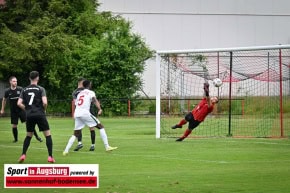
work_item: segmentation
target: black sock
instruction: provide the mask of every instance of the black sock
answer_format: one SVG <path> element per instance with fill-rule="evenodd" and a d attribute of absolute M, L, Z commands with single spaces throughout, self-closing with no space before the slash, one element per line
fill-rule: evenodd
<path fill-rule="evenodd" d="M 39 138 L 38 134 L 34 128 L 34 136 L 37 138 Z"/>
<path fill-rule="evenodd" d="M 23 149 L 22 154 L 26 154 L 27 151 L 30 144 L 31 138 L 30 136 L 26 136 L 26 137 L 23 144 Z"/>
<path fill-rule="evenodd" d="M 90 131 L 91 135 L 91 140 L 92 144 L 95 144 L 95 130 L 92 130 Z"/>
<path fill-rule="evenodd" d="M 18 141 L 18 131 L 17 126 L 16 128 L 12 128 L 12 130 L 15 142 L 16 141 Z"/>
<path fill-rule="evenodd" d="M 52 152 L 53 144 L 51 135 L 47 136 L 46 137 L 46 144 L 49 156 L 52 156 Z"/>
<path fill-rule="evenodd" d="M 82 133 L 80 133 L 78 137 L 78 142 L 81 142 L 82 140 Z"/>

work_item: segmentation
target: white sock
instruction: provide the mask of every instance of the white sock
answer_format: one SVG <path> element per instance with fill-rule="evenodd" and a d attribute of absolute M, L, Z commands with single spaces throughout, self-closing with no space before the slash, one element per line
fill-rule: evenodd
<path fill-rule="evenodd" d="M 83 143 L 81 142 L 80 140 L 78 143 L 79 145 Z"/>
<path fill-rule="evenodd" d="M 73 144 L 76 138 L 74 135 L 72 135 L 69 140 L 65 149 L 65 152 L 69 152 L 69 150 Z"/>
<path fill-rule="evenodd" d="M 99 128 L 101 138 L 102 138 L 105 148 L 109 147 L 109 145 L 107 135 L 104 128 L 100 129 Z"/>

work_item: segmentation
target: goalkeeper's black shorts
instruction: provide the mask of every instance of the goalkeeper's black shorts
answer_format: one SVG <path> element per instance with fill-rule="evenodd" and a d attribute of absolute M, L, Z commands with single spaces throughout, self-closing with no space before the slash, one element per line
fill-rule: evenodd
<path fill-rule="evenodd" d="M 198 126 L 201 122 L 194 119 L 194 117 L 192 113 L 193 112 L 189 112 L 185 117 L 185 120 L 189 123 L 188 128 L 190 130 L 192 130 Z"/>

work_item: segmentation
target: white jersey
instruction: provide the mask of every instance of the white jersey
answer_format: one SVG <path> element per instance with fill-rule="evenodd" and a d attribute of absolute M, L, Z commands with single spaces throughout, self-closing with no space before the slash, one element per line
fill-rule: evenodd
<path fill-rule="evenodd" d="M 92 100 L 92 98 L 94 98 L 96 97 L 95 92 L 88 89 L 84 89 L 78 94 L 76 99 L 75 102 L 76 110 L 75 108 L 74 117 L 76 117 L 87 116 L 91 114 L 90 112 L 90 108 Z"/>

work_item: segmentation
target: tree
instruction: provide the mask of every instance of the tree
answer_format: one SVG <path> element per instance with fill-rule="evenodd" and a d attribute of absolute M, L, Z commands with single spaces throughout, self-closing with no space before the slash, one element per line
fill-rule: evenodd
<path fill-rule="evenodd" d="M 14 75 L 18 77 L 20 83 L 28 83 L 28 73 L 32 70 L 39 70 L 41 77 L 41 85 L 45 86 L 49 97 L 55 99 L 70 99 L 72 90 L 76 87 L 76 79 L 81 76 L 85 77 L 93 81 L 98 94 L 98 98 L 134 98 L 136 92 L 142 85 L 141 77 L 139 75 L 143 73 L 145 60 L 152 57 L 153 52 L 146 44 L 142 37 L 131 32 L 132 24 L 119 16 L 114 16 L 109 12 L 100 12 L 96 11 L 99 5 L 96 1 L 90 0 L 45 0 L 41 1 L 33 0 L 6 0 L 6 3 L 1 7 L 0 18 L 0 77 L 7 80 L 10 75 Z"/>

